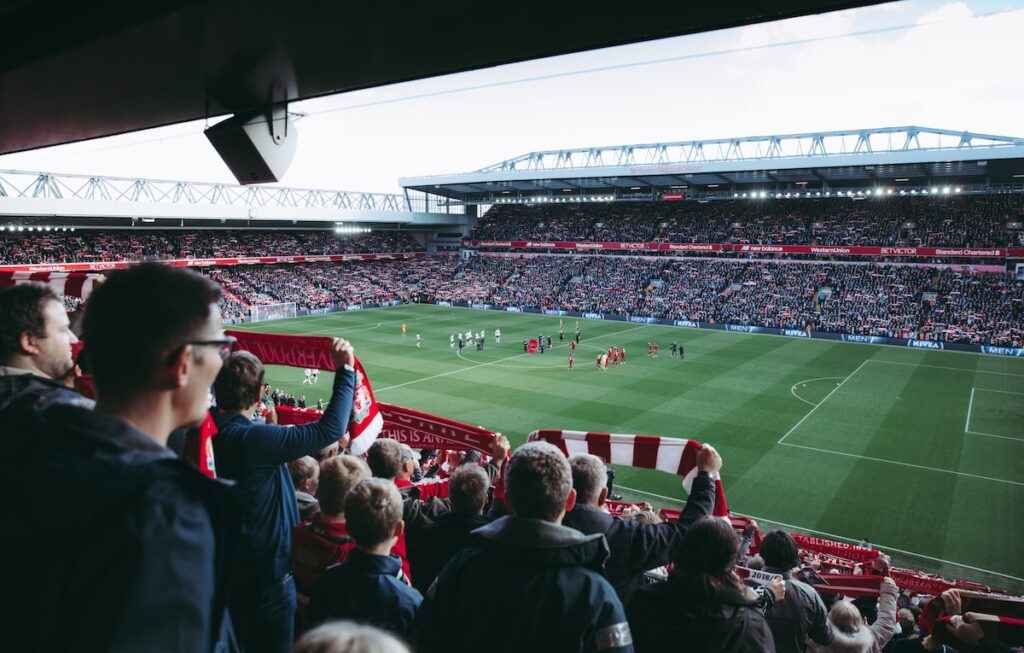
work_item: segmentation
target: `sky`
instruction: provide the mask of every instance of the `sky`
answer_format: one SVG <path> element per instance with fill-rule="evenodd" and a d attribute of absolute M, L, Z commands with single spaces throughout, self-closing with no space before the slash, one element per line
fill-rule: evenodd
<path fill-rule="evenodd" d="M 280 186 L 384 192 L 400 192 L 397 178 L 470 171 L 534 150 L 889 126 L 914 125 L 1024 137 L 1024 87 L 1018 67 L 1024 53 L 1024 0 L 913 0 L 531 61 L 294 103 L 289 110 L 307 115 L 297 121 L 298 151 Z M 8 169 L 233 183 L 234 179 L 202 134 L 203 120 L 142 132 L 0 157 L 0 169 Z"/>

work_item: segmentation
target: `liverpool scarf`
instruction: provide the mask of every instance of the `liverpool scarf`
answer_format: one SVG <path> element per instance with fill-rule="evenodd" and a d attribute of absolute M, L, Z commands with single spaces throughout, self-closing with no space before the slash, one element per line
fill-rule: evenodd
<path fill-rule="evenodd" d="M 236 349 L 251 352 L 264 363 L 331 371 L 335 371 L 336 367 L 330 353 L 333 342 L 332 337 L 288 335 L 228 330 L 227 334 L 237 339 Z M 349 423 L 350 451 L 358 456 L 365 453 L 380 434 L 383 427 L 383 420 L 369 379 L 360 361 L 356 358 L 354 366 L 356 379 L 352 413 Z"/>
<path fill-rule="evenodd" d="M 546 441 L 558 447 L 567 457 L 583 453 L 596 455 L 607 463 L 650 469 L 655 469 L 681 476 L 684 489 L 689 493 L 697 473 L 697 455 L 702 445 L 699 441 L 655 436 L 562 430 L 536 430 L 529 435 L 529 441 Z M 729 510 L 720 476 L 714 474 L 716 492 L 714 516 L 729 516 Z"/>

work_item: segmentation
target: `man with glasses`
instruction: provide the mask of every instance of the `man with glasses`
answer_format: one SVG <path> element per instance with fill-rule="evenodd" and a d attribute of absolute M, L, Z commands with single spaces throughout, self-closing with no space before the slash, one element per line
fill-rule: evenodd
<path fill-rule="evenodd" d="M 7 498 L 2 523 L 9 566 L 8 584 L 19 596 L 7 610 L 8 636 L 31 638 L 25 646 L 9 643 L 11 649 L 51 650 L 67 648 L 110 651 L 219 650 L 233 641 L 226 606 L 226 521 L 235 513 L 226 486 L 200 474 L 165 447 L 169 433 L 176 428 L 198 424 L 207 412 L 209 389 L 232 345 L 224 336 L 218 306 L 220 288 L 197 273 L 148 263 L 114 273 L 90 296 L 83 323 L 83 338 L 97 394 L 95 411 L 59 402 L 40 411 L 14 404 L 4 415 L 5 454 L 0 460 L 0 496 Z"/>
<path fill-rule="evenodd" d="M 253 423 L 250 417 L 259 401 L 264 379 L 264 367 L 257 357 L 248 352 L 235 352 L 228 357 L 214 384 L 218 410 L 214 414 L 219 433 L 213 441 L 219 476 L 236 482 L 233 490 L 240 507 L 241 523 L 234 539 L 233 581 L 229 601 L 233 621 L 242 647 L 247 651 L 288 652 L 293 640 L 297 591 L 291 571 L 292 531 L 299 522 L 297 502 L 287 463 L 308 455 L 314 455 L 344 436 L 351 415 L 355 384 L 354 357 L 351 344 L 335 338 L 331 352 L 336 370 L 331 400 L 319 421 L 295 427 Z"/>

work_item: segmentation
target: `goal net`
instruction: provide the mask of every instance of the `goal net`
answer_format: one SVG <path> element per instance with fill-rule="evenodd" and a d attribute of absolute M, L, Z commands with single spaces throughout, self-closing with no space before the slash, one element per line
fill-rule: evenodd
<path fill-rule="evenodd" d="M 250 306 L 250 318 L 252 322 L 273 320 L 296 317 L 297 313 L 296 303 L 276 303 L 278 304 L 256 305 Z"/>

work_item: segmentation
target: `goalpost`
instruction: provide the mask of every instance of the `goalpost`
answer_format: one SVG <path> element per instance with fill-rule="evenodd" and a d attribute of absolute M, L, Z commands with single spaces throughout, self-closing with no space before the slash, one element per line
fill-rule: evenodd
<path fill-rule="evenodd" d="M 282 319 L 296 317 L 297 313 L 296 303 L 292 302 L 290 303 L 281 303 L 261 305 L 254 305 L 250 307 L 250 321 L 255 322 Z"/>

